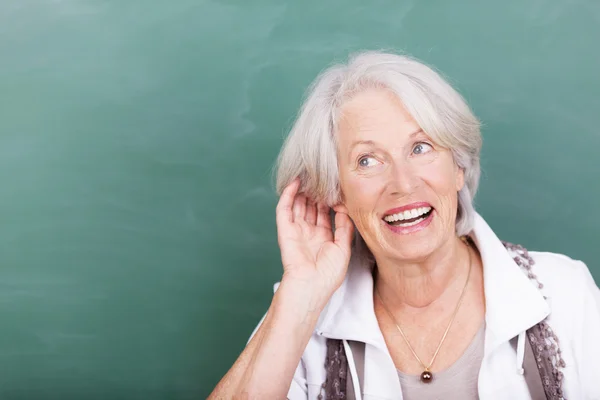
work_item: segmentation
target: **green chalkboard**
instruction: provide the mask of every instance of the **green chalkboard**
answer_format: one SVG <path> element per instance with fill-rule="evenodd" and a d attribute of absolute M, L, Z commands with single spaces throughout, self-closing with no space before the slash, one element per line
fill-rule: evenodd
<path fill-rule="evenodd" d="M 442 70 L 465 96 L 484 123 L 483 178 L 476 206 L 501 237 L 531 248 L 560 252 L 587 262 L 596 278 L 600 278 L 600 231 L 599 186 L 600 113 L 600 3 L 596 0 L 404 1 L 180 0 L 1 0 L 0 7 L 0 399 L 196 399 L 206 397 L 237 356 L 268 305 L 281 270 L 275 234 L 274 211 L 276 200 L 269 175 L 282 140 L 300 105 L 305 88 L 323 67 L 359 49 L 394 49 L 409 53 Z"/>

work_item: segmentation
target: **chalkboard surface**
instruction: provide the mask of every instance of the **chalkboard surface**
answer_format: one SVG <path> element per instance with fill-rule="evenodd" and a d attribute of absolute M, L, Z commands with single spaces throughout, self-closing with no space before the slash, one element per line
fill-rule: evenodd
<path fill-rule="evenodd" d="M 269 171 L 310 81 L 327 65 L 359 49 L 393 49 L 410 53 L 442 70 L 465 96 L 484 123 L 483 178 L 476 206 L 501 238 L 535 249 L 564 253 L 587 262 L 597 280 L 600 276 L 599 150 L 600 146 L 600 4 L 597 0 L 407 1 L 175 0 L 1 0 L 0 9 L 0 399 L 196 399 L 206 397 L 237 356 L 268 304 L 281 271 L 274 224 L 275 197 Z"/>

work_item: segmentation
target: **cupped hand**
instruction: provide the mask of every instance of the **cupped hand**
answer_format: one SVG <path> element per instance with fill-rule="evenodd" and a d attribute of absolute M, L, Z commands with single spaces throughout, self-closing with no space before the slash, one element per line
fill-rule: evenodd
<path fill-rule="evenodd" d="M 333 231 L 329 213 L 330 207 L 323 203 L 315 203 L 299 192 L 300 180 L 295 178 L 283 191 L 276 209 L 276 219 L 279 245 L 284 269 L 284 275 L 282 281 L 298 281 L 308 284 L 316 290 L 333 292 L 341 285 L 347 270 L 351 252 L 351 243 L 354 226 L 349 216 L 337 209 L 335 216 L 335 232 Z"/>

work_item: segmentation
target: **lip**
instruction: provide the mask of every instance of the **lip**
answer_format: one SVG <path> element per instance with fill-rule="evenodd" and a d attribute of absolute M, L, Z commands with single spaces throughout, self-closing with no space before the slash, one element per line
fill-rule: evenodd
<path fill-rule="evenodd" d="M 433 208 L 430 203 L 426 202 L 416 202 L 407 205 L 395 208 L 389 210 L 384 213 L 382 218 L 383 218 L 389 215 L 394 214 L 408 210 L 410 210 L 423 207 L 429 207 Z"/>
<path fill-rule="evenodd" d="M 382 219 L 381 222 L 389 229 L 393 232 L 397 234 L 410 234 L 415 233 L 424 229 L 431 223 L 435 214 L 435 209 L 433 209 L 427 218 L 419 223 L 415 225 L 406 227 L 390 225 Z"/>

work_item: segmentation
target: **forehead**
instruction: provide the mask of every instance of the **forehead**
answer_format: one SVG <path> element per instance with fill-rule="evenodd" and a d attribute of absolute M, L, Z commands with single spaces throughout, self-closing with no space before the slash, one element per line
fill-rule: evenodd
<path fill-rule="evenodd" d="M 365 90 L 358 93 L 344 103 L 340 110 L 337 126 L 337 134 L 340 144 L 356 138 L 378 140 L 382 140 L 391 137 L 399 138 L 404 133 L 409 134 L 419 129 L 419 125 L 405 108 L 402 102 L 395 94 L 388 90 L 380 88 L 374 88 Z"/>

